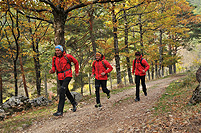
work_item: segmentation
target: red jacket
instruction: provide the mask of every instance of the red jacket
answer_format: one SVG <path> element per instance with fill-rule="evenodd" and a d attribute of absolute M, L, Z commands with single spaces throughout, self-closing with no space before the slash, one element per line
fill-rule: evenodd
<path fill-rule="evenodd" d="M 143 58 L 140 64 L 140 62 L 140 61 L 142 57 L 141 55 L 140 59 L 137 60 L 136 58 L 136 64 L 134 59 L 133 61 L 133 65 L 131 66 L 133 66 L 132 71 L 133 75 L 135 71 L 135 75 L 144 76 L 146 75 L 146 72 L 150 67 L 146 60 L 144 59 Z M 146 67 L 144 68 L 141 64 L 141 63 Z M 143 71 L 143 70 L 145 70 L 144 74 Z M 135 63 L 135 67 L 134 65 Z"/>
<path fill-rule="evenodd" d="M 107 78 L 107 72 L 108 73 L 112 71 L 113 69 L 113 68 L 108 61 L 104 59 L 104 56 L 103 59 L 98 61 L 95 60 L 92 64 L 92 74 L 95 74 L 95 79 L 100 80 L 107 80 L 108 76 Z M 102 61 L 103 61 L 106 67 L 106 68 L 110 68 L 109 69 L 105 69 L 104 65 L 103 65 Z M 103 76 L 100 74 L 103 72 L 105 72 L 106 74 Z"/>
<path fill-rule="evenodd" d="M 55 56 L 52 59 L 52 69 L 54 73 L 57 69 L 58 78 L 59 80 L 63 80 L 67 77 L 72 77 L 72 75 L 71 64 L 69 63 L 73 62 L 75 66 L 75 73 L 79 73 L 79 66 L 78 62 L 72 55 L 68 54 L 67 55 L 64 51 L 63 53 L 64 54 L 59 57 Z M 64 56 L 64 55 L 68 58 L 69 62 L 68 64 L 67 60 Z"/>

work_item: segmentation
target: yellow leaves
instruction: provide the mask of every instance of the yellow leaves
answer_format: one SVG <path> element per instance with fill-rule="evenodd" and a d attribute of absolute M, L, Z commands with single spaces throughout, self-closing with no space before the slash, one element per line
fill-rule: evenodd
<path fill-rule="evenodd" d="M 111 21 L 106 21 L 105 24 L 107 27 L 113 27 L 113 22 Z"/>

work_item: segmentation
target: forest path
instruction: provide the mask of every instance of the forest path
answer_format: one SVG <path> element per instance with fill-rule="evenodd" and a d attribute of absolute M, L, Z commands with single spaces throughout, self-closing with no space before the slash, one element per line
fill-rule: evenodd
<path fill-rule="evenodd" d="M 36 123 L 31 126 L 27 129 L 22 132 L 29 133 L 55 133 L 66 132 L 71 133 L 69 132 L 94 133 L 96 132 L 99 133 L 130 132 L 134 132 L 138 131 L 138 124 L 145 124 L 144 122 L 149 118 L 150 112 L 153 108 L 154 105 L 164 92 L 166 87 L 172 82 L 182 78 L 185 75 L 175 75 L 167 78 L 150 81 L 146 83 L 148 91 L 148 96 L 144 96 L 142 92 L 140 93 L 141 99 L 138 103 L 134 101 L 135 95 L 135 88 L 131 89 L 125 90 L 116 94 L 111 94 L 110 100 L 105 97 L 101 97 L 101 102 L 103 107 L 99 108 L 94 107 L 95 103 L 95 99 L 90 99 L 94 101 L 87 103 L 83 102 L 79 104 L 78 108 L 76 112 L 69 111 L 65 112 L 63 117 L 58 118 L 53 116 L 48 120 Z"/>

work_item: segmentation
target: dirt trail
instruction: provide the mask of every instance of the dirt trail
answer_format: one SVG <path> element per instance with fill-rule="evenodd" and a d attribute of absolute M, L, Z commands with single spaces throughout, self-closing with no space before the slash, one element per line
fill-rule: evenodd
<path fill-rule="evenodd" d="M 160 97 L 164 92 L 165 88 L 172 82 L 183 77 L 184 76 L 178 76 L 168 77 L 170 78 L 161 79 L 154 81 L 150 81 L 146 83 L 148 91 L 148 96 L 145 97 L 143 93 L 140 94 L 141 102 L 134 102 L 135 89 L 126 90 L 117 94 L 112 94 L 110 99 L 105 98 L 101 98 L 101 102 L 103 107 L 98 109 L 94 107 L 95 99 L 91 99 L 93 100 L 92 104 L 82 103 L 79 106 L 76 112 L 69 111 L 65 112 L 63 117 L 59 118 L 51 117 L 48 121 L 39 122 L 34 124 L 23 132 L 38 133 L 46 133 L 75 132 L 100 133 L 100 132 L 104 133 L 127 132 L 134 132 L 138 131 L 138 124 L 144 125 L 145 120 L 149 119 L 150 111 L 155 103 Z"/>

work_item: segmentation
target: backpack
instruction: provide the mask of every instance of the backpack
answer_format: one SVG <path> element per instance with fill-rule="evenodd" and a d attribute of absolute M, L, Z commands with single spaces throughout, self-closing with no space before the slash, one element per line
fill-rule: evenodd
<path fill-rule="evenodd" d="M 105 69 L 107 70 L 107 68 L 104 62 L 104 60 L 102 60 L 102 63 Z M 95 64 L 94 66 L 95 62 L 94 61 L 93 66 L 95 70 Z M 109 77 L 109 74 L 107 72 L 107 77 Z M 96 61 L 96 60 L 95 59 L 95 61 Z"/>
<path fill-rule="evenodd" d="M 64 55 L 64 58 L 68 61 L 66 62 L 70 64 L 70 68 L 71 70 L 71 66 L 72 66 L 70 61 L 67 56 L 68 55 Z M 56 72 L 58 73 L 57 69 L 55 64 L 56 56 L 54 56 L 54 64 Z"/>
<path fill-rule="evenodd" d="M 145 68 L 147 67 L 143 64 L 142 63 L 143 58 L 141 58 L 140 61 L 141 66 Z M 135 68 L 136 59 L 134 61 L 134 66 Z"/>

